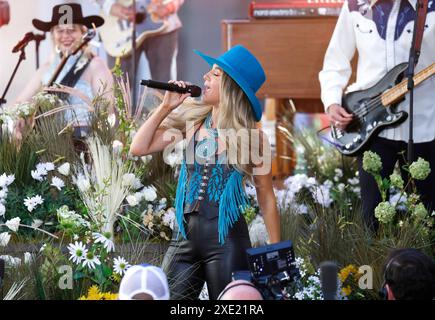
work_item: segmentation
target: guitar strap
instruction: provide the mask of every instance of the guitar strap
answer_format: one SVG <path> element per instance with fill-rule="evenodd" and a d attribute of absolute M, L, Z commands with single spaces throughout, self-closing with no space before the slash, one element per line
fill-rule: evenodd
<path fill-rule="evenodd" d="M 87 58 L 82 52 L 82 54 L 77 60 L 74 64 L 61 81 L 60 84 L 66 86 L 71 87 L 73 88 L 76 84 L 87 68 L 92 58 L 91 59 Z M 64 93 L 58 93 L 59 98 L 63 100 L 65 100 L 68 98 L 68 94 Z"/>
<path fill-rule="evenodd" d="M 417 54 L 416 60 L 414 61 L 418 61 L 418 58 L 420 54 L 421 46 L 422 41 L 425 27 L 426 18 L 428 7 L 428 0 L 417 0 L 416 9 L 418 17 L 418 19 L 416 23 L 415 38 L 415 51 Z"/>

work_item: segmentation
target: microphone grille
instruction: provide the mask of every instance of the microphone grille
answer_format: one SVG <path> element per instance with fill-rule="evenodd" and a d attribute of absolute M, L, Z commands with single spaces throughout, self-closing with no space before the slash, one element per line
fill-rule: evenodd
<path fill-rule="evenodd" d="M 200 87 L 199 86 L 191 85 L 189 89 L 189 93 L 190 92 L 192 97 L 197 97 L 201 96 L 202 91 Z"/>
<path fill-rule="evenodd" d="M 323 295 L 325 300 L 335 300 L 337 295 L 338 283 L 338 268 L 336 263 L 331 261 L 325 261 L 320 264 L 320 278 Z"/>

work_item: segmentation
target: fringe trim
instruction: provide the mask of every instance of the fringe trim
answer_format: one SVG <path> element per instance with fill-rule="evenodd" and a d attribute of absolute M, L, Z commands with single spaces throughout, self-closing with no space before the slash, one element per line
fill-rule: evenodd
<path fill-rule="evenodd" d="M 230 176 L 227 182 L 224 190 L 220 198 L 219 207 L 218 227 L 219 237 L 219 243 L 224 244 L 226 236 L 228 235 L 229 228 L 231 228 L 235 222 L 237 222 L 241 214 L 249 205 L 249 203 L 246 197 L 242 182 L 243 180 L 243 175 L 239 172 L 236 169 Z"/>

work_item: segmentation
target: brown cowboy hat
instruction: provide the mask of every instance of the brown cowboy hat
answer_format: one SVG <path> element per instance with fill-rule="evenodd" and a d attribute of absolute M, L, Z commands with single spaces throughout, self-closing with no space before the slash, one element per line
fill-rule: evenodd
<path fill-rule="evenodd" d="M 86 26 L 88 28 L 93 28 L 93 24 L 98 27 L 104 24 L 104 20 L 102 17 L 94 15 L 86 17 L 83 16 L 82 12 L 82 8 L 80 4 L 74 3 L 65 3 L 67 4 L 57 5 L 53 7 L 51 21 L 46 22 L 38 19 L 33 19 L 32 22 L 35 28 L 41 31 L 48 32 L 55 26 L 61 24 L 78 24 Z"/>

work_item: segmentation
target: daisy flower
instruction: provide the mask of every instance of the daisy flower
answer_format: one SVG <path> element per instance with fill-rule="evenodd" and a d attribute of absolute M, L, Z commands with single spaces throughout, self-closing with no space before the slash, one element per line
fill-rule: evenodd
<path fill-rule="evenodd" d="M 118 274 L 122 276 L 131 265 L 122 257 L 118 256 L 116 259 L 115 257 L 113 261 L 114 265 L 114 271 Z"/>
<path fill-rule="evenodd" d="M 12 231 L 17 232 L 20 224 L 21 219 L 18 217 L 14 218 L 9 220 L 5 223 L 8 228 Z"/>
<path fill-rule="evenodd" d="M 57 177 L 53 177 L 52 180 L 51 186 L 57 187 L 56 188 L 60 191 L 64 186 L 65 188 L 65 184 L 63 180 Z"/>
<path fill-rule="evenodd" d="M 88 251 L 85 246 L 81 241 L 79 242 L 76 241 L 74 244 L 69 244 L 67 248 L 68 248 L 70 255 L 69 261 L 70 260 L 77 264 L 80 264 L 82 260 L 84 260 L 88 252 Z"/>
<path fill-rule="evenodd" d="M 103 246 L 107 251 L 108 252 L 115 251 L 115 247 L 113 242 L 110 238 L 110 233 L 105 233 L 104 235 L 99 233 L 94 232 L 93 234 L 94 240 L 95 238 L 95 243 L 101 243 Z"/>
<path fill-rule="evenodd" d="M 28 211 L 31 212 L 33 211 L 36 206 L 42 204 L 44 200 L 43 199 L 40 195 L 37 195 L 31 198 L 27 197 L 24 201 L 24 205 L 26 206 Z"/>
<path fill-rule="evenodd" d="M 98 256 L 97 256 L 93 253 L 90 251 L 89 251 L 84 255 L 83 267 L 87 267 L 94 270 L 96 265 L 100 265 L 101 263 Z"/>

